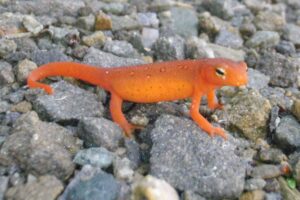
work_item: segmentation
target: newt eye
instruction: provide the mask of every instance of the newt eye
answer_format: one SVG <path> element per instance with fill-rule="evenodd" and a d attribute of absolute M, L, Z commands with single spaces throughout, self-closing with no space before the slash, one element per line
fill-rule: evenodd
<path fill-rule="evenodd" d="M 226 72 L 225 71 L 223 68 L 216 68 L 216 72 L 215 70 L 217 76 L 222 77 L 220 78 L 225 79 Z"/>

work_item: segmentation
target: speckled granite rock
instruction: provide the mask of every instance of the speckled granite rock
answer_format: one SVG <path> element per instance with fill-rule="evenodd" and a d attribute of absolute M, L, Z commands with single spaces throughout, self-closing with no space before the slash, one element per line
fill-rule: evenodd
<path fill-rule="evenodd" d="M 234 153 L 235 146 L 232 140 L 225 141 L 220 138 L 211 138 L 196 125 L 192 121 L 171 116 L 166 115 L 161 117 L 156 121 L 155 126 L 151 133 L 151 137 L 153 141 L 150 163 L 151 169 L 151 175 L 166 180 L 174 187 L 181 190 L 188 190 L 195 191 L 205 197 L 214 199 L 231 198 L 239 196 L 243 189 L 245 168 L 243 161 L 237 156 Z"/>

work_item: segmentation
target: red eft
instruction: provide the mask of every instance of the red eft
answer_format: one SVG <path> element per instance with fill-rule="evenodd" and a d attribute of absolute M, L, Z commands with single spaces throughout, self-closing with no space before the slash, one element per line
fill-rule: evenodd
<path fill-rule="evenodd" d="M 248 80 L 247 73 L 247 66 L 245 62 L 237 62 L 223 58 L 213 58 L 209 59 L 189 60 L 163 62 L 133 66 L 118 67 L 110 68 L 97 67 L 73 62 L 55 62 L 46 64 L 32 71 L 27 80 L 29 88 L 42 88 L 49 94 L 53 94 L 53 89 L 48 85 L 36 81 L 51 76 L 67 76 L 80 79 L 94 85 L 99 86 L 110 92 L 111 96 L 110 103 L 110 110 L 112 118 L 124 131 L 127 136 L 130 136 L 136 127 L 127 121 L 122 111 L 122 104 L 123 100 L 141 103 L 150 103 L 154 102 L 176 100 L 180 99 L 191 98 L 190 116 L 199 126 L 211 136 L 218 135 L 226 139 L 227 137 L 223 129 L 212 125 L 199 113 L 199 108 L 202 96 L 207 95 L 208 107 L 214 109 L 223 107 L 218 102 L 215 95 L 215 90 L 223 86 L 239 86 L 247 84 Z"/>

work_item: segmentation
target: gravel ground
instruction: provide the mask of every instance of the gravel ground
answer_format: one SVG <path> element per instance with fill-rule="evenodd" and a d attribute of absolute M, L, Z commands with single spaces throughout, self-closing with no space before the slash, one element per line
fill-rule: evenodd
<path fill-rule="evenodd" d="M 166 0 L 67 0 L 63 1 L 33 0 L 0 0 L 0 199 L 23 200 L 55 199 L 64 200 L 78 199 L 83 200 L 140 200 L 144 199 L 159 200 L 216 200 L 220 199 L 261 200 L 300 200 L 300 10 L 300 0 L 184 0 L 180 1 Z M 211 138 L 194 124 L 188 115 L 189 101 L 162 102 L 155 104 L 134 104 L 126 101 L 124 111 L 130 121 L 146 127 L 138 132 L 130 139 L 122 137 L 122 130 L 112 121 L 108 110 L 109 94 L 101 89 L 70 78 L 54 77 L 43 81 L 55 87 L 55 94 L 50 96 L 37 89 L 26 88 L 26 78 L 31 71 L 43 64 L 55 61 L 73 61 L 106 67 L 124 66 L 172 60 L 222 57 L 246 61 L 249 67 L 249 84 L 245 87 L 237 88 L 225 87 L 219 90 L 218 95 L 225 104 L 223 110 L 210 111 L 204 103 L 199 111 L 213 123 L 223 127 L 229 136 L 226 141 L 219 137 Z"/>

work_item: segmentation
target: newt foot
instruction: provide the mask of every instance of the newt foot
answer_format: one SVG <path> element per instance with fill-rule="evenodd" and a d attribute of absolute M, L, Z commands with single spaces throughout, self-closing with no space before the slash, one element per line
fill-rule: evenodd
<path fill-rule="evenodd" d="M 223 129 L 219 127 L 213 127 L 208 131 L 207 131 L 210 136 L 213 137 L 216 135 L 218 135 L 225 139 L 226 140 L 227 140 L 227 136 L 224 130 L 225 129 Z"/>

